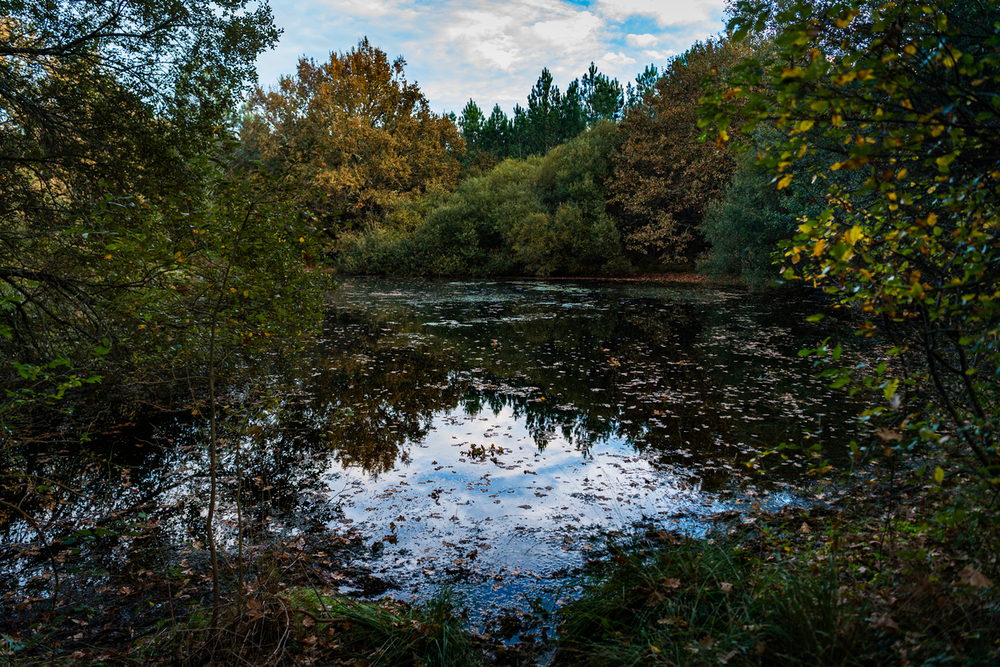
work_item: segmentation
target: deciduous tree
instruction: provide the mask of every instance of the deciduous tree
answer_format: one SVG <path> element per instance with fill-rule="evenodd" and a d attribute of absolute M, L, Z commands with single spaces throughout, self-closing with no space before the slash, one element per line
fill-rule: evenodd
<path fill-rule="evenodd" d="M 900 452 L 912 452 L 923 442 L 936 443 L 981 473 L 984 486 L 995 486 L 1000 460 L 998 430 L 1000 299 L 1000 237 L 997 232 L 1000 185 L 1000 4 L 996 0 L 876 3 L 854 0 L 832 3 L 790 2 L 773 15 L 753 3 L 740 3 L 731 26 L 737 38 L 773 23 L 780 56 L 773 65 L 750 59 L 734 70 L 725 87 L 707 94 L 704 123 L 715 122 L 718 140 L 726 140 L 735 114 L 744 133 L 762 122 L 774 122 L 784 135 L 758 160 L 771 171 L 779 189 L 806 175 L 795 167 L 823 149 L 832 156 L 812 169 L 812 179 L 827 184 L 824 210 L 803 222 L 786 249 L 786 275 L 818 286 L 865 318 L 858 333 L 869 336 L 881 329 L 896 344 L 873 376 L 855 378 L 853 369 L 830 369 L 836 386 L 856 385 L 876 390 L 868 418 L 881 413 L 888 421 L 883 440 Z M 851 184 L 834 177 L 845 172 L 859 175 Z"/>
<path fill-rule="evenodd" d="M 245 0 L 121 0 L 112 3 L 93 0 L 65 2 L 7 2 L 0 20 L 0 332 L 6 332 L 5 353 L 22 362 L 43 363 L 103 345 L 103 338 L 118 339 L 122 331 L 114 303 L 118 296 L 143 287 L 152 276 L 117 253 L 123 239 L 161 232 L 180 242 L 183 234 L 150 228 L 151 217 L 144 218 L 144 228 L 129 227 L 140 218 L 108 215 L 99 207 L 112 200 L 132 210 L 148 209 L 181 192 L 193 193 L 202 187 L 187 161 L 211 149 L 218 131 L 229 124 L 232 111 L 253 72 L 256 55 L 276 41 L 278 33 L 265 2 L 247 10 Z"/>
<path fill-rule="evenodd" d="M 626 248 L 637 258 L 646 257 L 646 261 L 687 261 L 703 247 L 697 230 L 707 205 L 719 197 L 735 168 L 734 157 L 728 148 L 720 144 L 698 141 L 701 131 L 697 124 L 702 79 L 714 70 L 724 69 L 737 60 L 740 51 L 727 41 L 708 41 L 694 46 L 667 66 L 642 105 L 631 110 L 621 124 L 622 143 L 615 157 L 615 174 L 610 183 L 610 203 L 619 225 Z"/>
<path fill-rule="evenodd" d="M 299 61 L 296 76 L 282 76 L 276 87 L 268 91 L 258 87 L 251 97 L 244 132 L 248 148 L 259 151 L 264 159 L 283 163 L 300 177 L 307 188 L 304 200 L 316 213 L 327 218 L 327 227 L 334 227 L 338 218 L 357 219 L 376 213 L 400 198 L 423 192 L 431 182 L 454 187 L 466 145 L 454 123 L 446 116 L 433 113 L 417 85 L 406 80 L 404 72 L 405 61 L 401 57 L 390 62 L 386 54 L 364 38 L 355 48 L 343 53 L 331 53 L 329 61 L 321 64 L 305 57 Z"/>

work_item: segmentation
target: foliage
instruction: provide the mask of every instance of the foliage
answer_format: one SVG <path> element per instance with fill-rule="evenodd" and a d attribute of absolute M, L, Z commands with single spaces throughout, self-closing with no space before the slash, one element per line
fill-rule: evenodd
<path fill-rule="evenodd" d="M 737 166 L 730 183 L 723 192 L 722 198 L 708 205 L 699 230 L 711 247 L 699 258 L 698 269 L 713 276 L 739 279 L 753 289 L 761 289 L 779 279 L 780 273 L 774 264 L 779 261 L 778 242 L 792 238 L 796 228 L 795 220 L 810 210 L 818 213 L 818 206 L 813 203 L 812 188 L 806 185 L 777 190 L 773 187 L 771 175 L 756 165 L 756 156 L 746 152 L 737 158 Z"/>
<path fill-rule="evenodd" d="M 423 221 L 402 227 L 389 224 L 371 225 L 357 233 L 348 233 L 341 239 L 338 269 L 354 273 L 394 273 L 436 275 L 499 275 L 521 272 L 539 275 L 626 271 L 617 230 L 605 210 L 605 185 L 610 169 L 609 156 L 617 140 L 616 124 L 606 122 L 551 150 L 544 159 L 506 160 L 485 175 L 463 181 L 454 194 L 427 212 Z"/>
<path fill-rule="evenodd" d="M 605 210 L 606 183 L 610 175 L 610 156 L 617 142 L 617 127 L 613 122 L 603 121 L 573 140 L 552 150 L 542 163 L 538 175 L 540 194 L 550 214 L 547 218 L 510 219 L 505 234 L 514 251 L 515 261 L 524 266 L 526 271 L 535 275 L 549 275 L 555 273 L 583 274 L 596 270 L 607 272 L 623 272 L 627 264 L 622 256 L 618 231 Z"/>
<path fill-rule="evenodd" d="M 301 201 L 324 220 L 331 231 L 337 219 L 355 220 L 380 213 L 403 198 L 418 196 L 435 182 L 452 189 L 457 179 L 465 144 L 451 118 L 431 112 L 427 101 L 415 83 L 406 81 L 402 57 L 390 62 L 385 53 L 364 39 L 354 48 L 342 54 L 331 53 L 329 62 L 319 64 L 307 58 L 300 59 L 296 76 L 282 76 L 276 88 L 266 92 L 258 87 L 251 97 L 243 131 L 247 149 L 258 153 L 267 161 L 286 164 L 304 185 Z"/>
<path fill-rule="evenodd" d="M 856 625 L 861 616 L 855 608 L 837 605 L 836 579 L 820 573 L 788 572 L 784 574 L 750 566 L 741 551 L 687 539 L 679 540 L 666 532 L 634 537 L 632 544 L 608 544 L 609 559 L 590 572 L 585 597 L 560 611 L 563 618 L 559 664 L 600 665 L 666 664 L 805 665 L 853 664 L 867 627 Z"/>
<path fill-rule="evenodd" d="M 592 61 L 590 67 L 581 80 L 581 96 L 584 100 L 588 125 L 592 125 L 600 120 L 615 121 L 619 119 L 625 103 L 624 91 L 619 82 L 598 71 L 595 65 Z M 644 76 L 650 76 L 648 69 Z M 637 78 L 643 78 L 642 74 Z"/>
<path fill-rule="evenodd" d="M 266 3 L 246 11 L 244 0 L 129 0 L 113 3 L 80 0 L 72 3 L 8 2 L 0 26 L 0 176 L 0 324 L 9 336 L 0 344 L 8 358 L 43 366 L 55 359 L 83 360 L 107 338 L 116 344 L 123 333 L 111 304 L 122 294 L 140 289 L 149 276 L 139 271 L 120 274 L 121 258 L 116 251 L 122 234 L 145 234 L 144 229 L 122 230 L 103 211 L 110 199 L 132 208 L 151 206 L 174 192 L 196 192 L 201 184 L 185 161 L 211 148 L 215 129 L 226 124 L 247 78 L 253 74 L 255 56 L 278 38 Z"/>
<path fill-rule="evenodd" d="M 488 118 L 472 99 L 466 106 L 457 120 L 469 152 L 467 163 L 475 166 L 481 170 L 491 168 L 504 158 L 522 158 L 534 155 L 543 155 L 556 146 L 570 140 L 599 121 L 619 121 L 625 102 L 625 94 L 620 82 L 601 73 L 592 62 L 587 72 L 581 77 L 570 82 L 563 93 L 555 83 L 551 72 L 544 67 L 527 100 L 527 108 L 516 105 L 512 119 L 496 104 Z M 659 76 L 655 67 L 650 66 L 636 79 L 641 92 L 631 87 L 632 95 L 643 95 Z"/>
<path fill-rule="evenodd" d="M 585 594 L 562 609 L 555 665 L 808 665 L 989 664 L 996 660 L 996 593 L 991 581 L 973 566 L 957 566 L 956 561 L 975 555 L 975 547 L 964 553 L 948 535 L 932 540 L 924 513 L 928 508 L 907 508 L 909 516 L 890 525 L 876 516 L 891 509 L 870 504 L 874 499 L 860 492 L 833 515 L 787 508 L 776 514 L 755 512 L 736 525 L 712 532 L 704 539 L 682 538 L 655 528 L 620 539 L 609 539 L 581 577 Z"/>
<path fill-rule="evenodd" d="M 431 212 L 422 226 L 417 229 L 415 239 L 421 254 L 420 271 L 448 275 L 462 274 L 485 275 L 509 273 L 513 267 L 509 250 L 505 244 L 506 227 L 515 222 L 546 215 L 545 209 L 535 185 L 541 160 L 534 158 L 524 161 L 506 160 L 485 176 L 465 181 L 445 204 Z"/>
<path fill-rule="evenodd" d="M 735 169 L 735 161 L 731 151 L 715 144 L 698 142 L 697 114 L 701 80 L 713 70 L 725 69 L 741 56 L 741 48 L 727 41 L 709 41 L 697 44 L 665 67 L 651 92 L 644 94 L 642 103 L 630 109 L 621 124 L 622 142 L 614 157 L 614 177 L 609 184 L 609 203 L 618 223 L 625 247 L 637 259 L 671 262 L 684 261 L 702 248 L 697 230 L 707 205 L 717 199 Z"/>
<path fill-rule="evenodd" d="M 1000 257 L 997 223 L 1000 105 L 996 93 L 1000 78 L 997 57 L 999 8 L 997 2 L 899 2 L 883 6 L 857 0 L 833 3 L 790 2 L 773 15 L 754 4 L 741 2 L 731 24 L 737 37 L 776 24 L 778 59 L 770 67 L 752 58 L 733 70 L 726 84 L 732 92 L 712 91 L 706 96 L 703 124 L 716 123 L 720 142 L 728 139 L 729 115 L 741 117 L 741 132 L 769 120 L 782 130 L 784 136 L 759 158 L 784 189 L 802 175 L 793 169 L 819 148 L 839 154 L 811 169 L 814 178 L 827 183 L 825 209 L 798 227 L 799 234 L 786 247 L 786 276 L 817 285 L 864 318 L 858 333 L 870 337 L 878 330 L 895 343 L 889 358 L 863 378 L 855 370 L 831 368 L 826 373 L 838 387 L 854 382 L 875 391 L 866 419 L 880 414 L 889 423 L 880 433 L 883 443 L 904 454 L 920 452 L 923 443 L 937 443 L 950 454 L 956 472 L 966 466 L 979 471 L 984 487 L 993 488 L 1000 468 L 998 442 L 1000 295 L 996 290 Z M 850 187 L 833 175 L 853 171 L 859 176 Z M 770 86 L 768 95 L 753 91 L 760 83 Z M 939 468 L 933 478 L 940 485 L 946 474 Z"/>

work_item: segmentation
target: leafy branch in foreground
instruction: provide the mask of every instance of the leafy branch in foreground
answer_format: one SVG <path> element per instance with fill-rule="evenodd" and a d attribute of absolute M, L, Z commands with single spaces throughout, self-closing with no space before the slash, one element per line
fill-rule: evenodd
<path fill-rule="evenodd" d="M 836 157 L 811 168 L 814 183 L 825 184 L 825 210 L 803 218 L 794 239 L 785 245 L 785 278 L 808 281 L 864 316 L 858 334 L 871 337 L 878 329 L 893 342 L 893 348 L 867 384 L 879 391 L 878 403 L 864 413 L 865 419 L 880 415 L 889 422 L 883 439 L 900 452 L 913 453 L 925 442 L 941 444 L 955 470 L 976 474 L 986 488 L 996 488 L 1000 475 L 998 436 L 1000 297 L 1000 244 L 997 207 L 1000 190 L 1000 3 L 993 0 L 978 2 L 901 2 L 885 5 L 855 0 L 848 2 L 790 3 L 773 16 L 753 2 L 740 2 L 730 26 L 736 40 L 775 24 L 777 57 L 770 65 L 749 58 L 732 71 L 727 94 L 709 92 L 703 101 L 701 126 L 714 126 L 719 141 L 727 140 L 733 116 L 741 133 L 767 122 L 782 130 L 782 138 L 758 156 L 780 190 L 802 175 L 795 167 L 820 150 Z M 830 372 L 836 383 L 859 387 L 856 368 Z M 850 171 L 864 177 L 844 180 L 837 174 Z"/>

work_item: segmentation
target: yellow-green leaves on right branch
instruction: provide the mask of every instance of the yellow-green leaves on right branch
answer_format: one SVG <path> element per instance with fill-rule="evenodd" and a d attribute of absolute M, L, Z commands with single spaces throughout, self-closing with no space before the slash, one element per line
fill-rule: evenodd
<path fill-rule="evenodd" d="M 879 3 L 852 0 L 832 3 L 785 2 L 778 10 L 740 1 L 729 27 L 735 40 L 751 35 L 772 35 L 778 52 L 772 63 L 748 58 L 723 81 L 711 84 L 702 105 L 702 122 L 709 139 L 722 134 L 735 114 L 745 134 L 763 124 L 778 128 L 778 139 L 759 154 L 758 163 L 772 171 L 780 188 L 790 167 L 800 164 L 812 172 L 824 210 L 808 218 L 785 248 L 785 277 L 816 285 L 861 315 L 860 336 L 885 335 L 893 344 L 891 364 L 880 366 L 878 377 L 857 378 L 857 387 L 899 385 L 890 402 L 873 391 L 870 416 L 879 414 L 913 434 L 896 444 L 895 450 L 910 452 L 929 443 L 941 446 L 956 462 L 977 469 L 988 487 L 1000 472 L 998 441 L 1000 297 L 1000 215 L 1000 1 Z M 724 91 L 757 86 L 737 105 Z M 812 161 L 806 156 L 835 153 L 834 161 Z"/>

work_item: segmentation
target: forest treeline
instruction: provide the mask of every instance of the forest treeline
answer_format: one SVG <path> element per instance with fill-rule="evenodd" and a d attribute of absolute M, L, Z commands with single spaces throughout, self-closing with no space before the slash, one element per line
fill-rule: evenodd
<path fill-rule="evenodd" d="M 497 104 L 488 115 L 471 99 L 459 114 L 433 114 L 418 88 L 406 80 L 402 56 L 393 61 L 367 39 L 322 63 L 302 58 L 296 72 L 268 88 L 258 87 L 252 96 L 242 124 L 243 148 L 262 164 L 291 169 L 305 186 L 301 201 L 328 230 L 327 250 L 338 270 L 349 273 L 427 275 L 616 275 L 688 265 L 700 258 L 705 269 L 764 285 L 769 278 L 769 253 L 775 240 L 793 229 L 784 196 L 762 198 L 774 218 L 734 245 L 723 221 L 738 212 L 719 208 L 738 168 L 740 148 L 699 139 L 698 112 L 704 78 L 727 71 L 744 57 L 769 49 L 764 40 L 738 44 L 722 37 L 696 44 L 660 68 L 652 64 L 624 87 L 593 65 L 562 92 L 547 68 L 543 69 L 524 106 L 516 105 L 510 118 Z M 741 179 L 753 178 L 746 164 Z"/>

